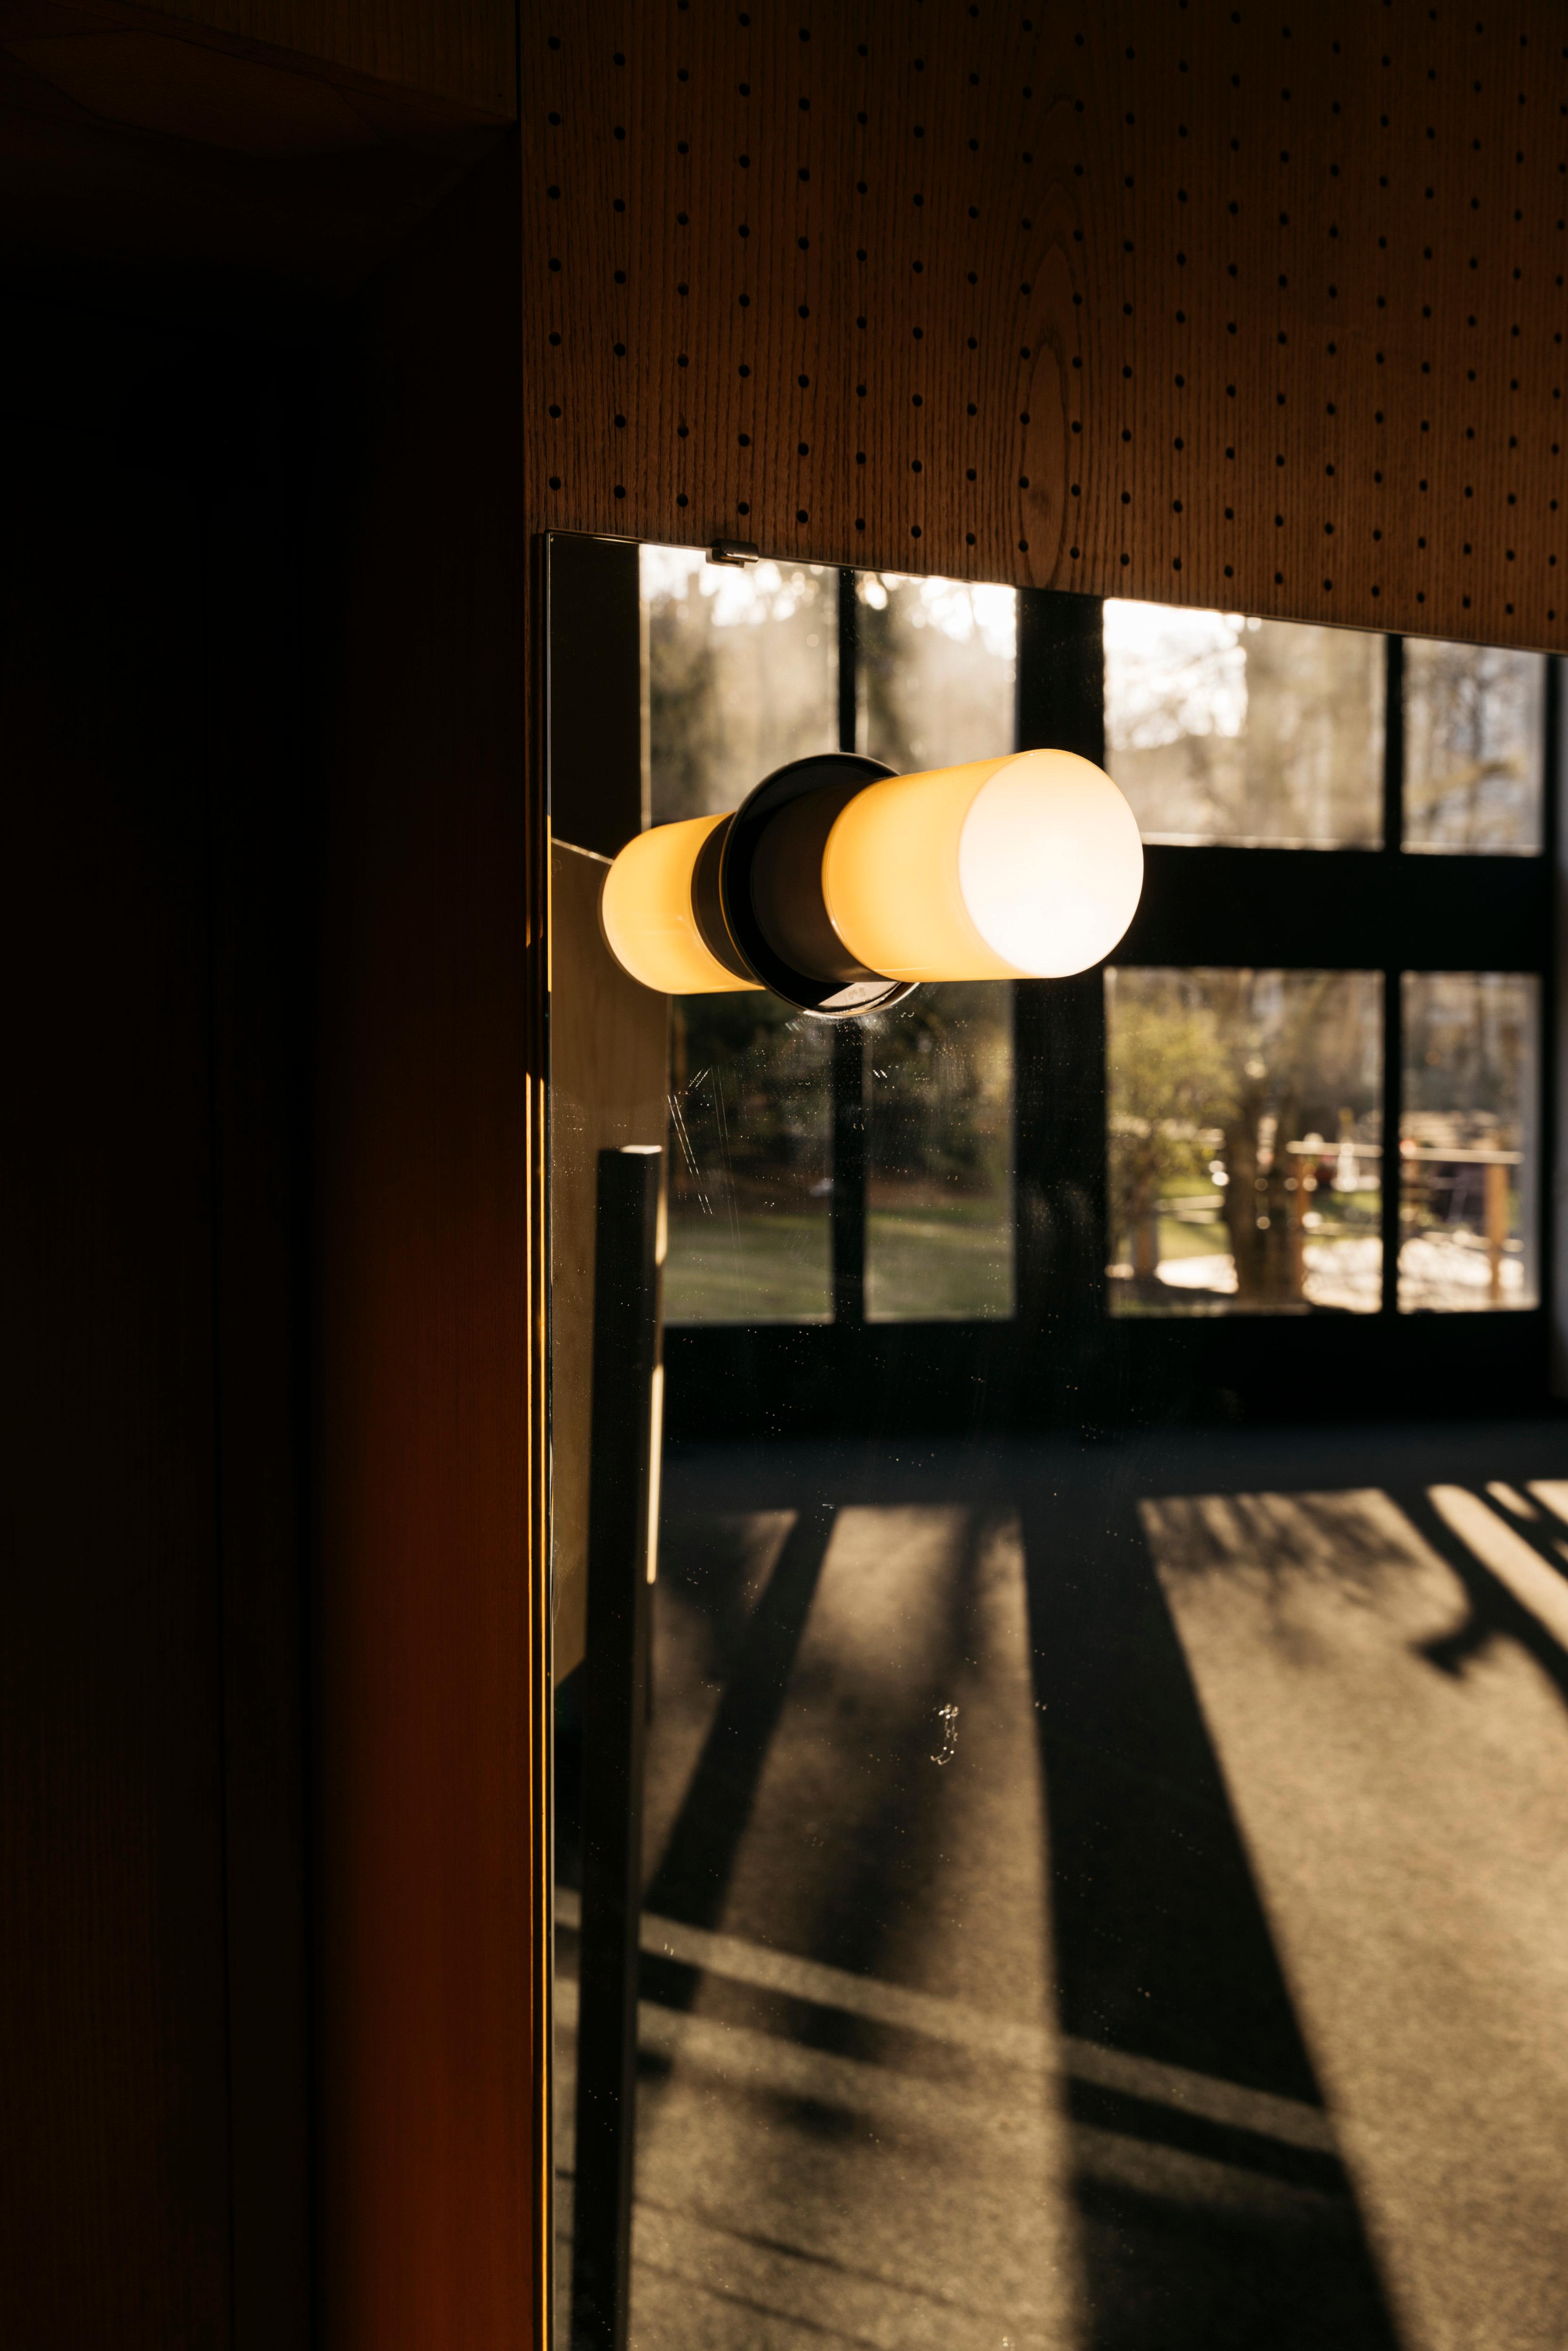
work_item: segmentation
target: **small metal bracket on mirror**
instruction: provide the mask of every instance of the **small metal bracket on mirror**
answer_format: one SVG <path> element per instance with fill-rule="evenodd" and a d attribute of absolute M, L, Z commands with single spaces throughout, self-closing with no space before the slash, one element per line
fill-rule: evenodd
<path fill-rule="evenodd" d="M 754 543 L 736 539 L 719 538 L 715 540 L 709 550 L 708 559 L 711 564 L 746 567 L 759 561 L 759 550 Z"/>

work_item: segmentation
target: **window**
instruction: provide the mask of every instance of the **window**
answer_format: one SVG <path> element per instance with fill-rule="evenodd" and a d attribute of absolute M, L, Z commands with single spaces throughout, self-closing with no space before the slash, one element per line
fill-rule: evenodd
<path fill-rule="evenodd" d="M 1545 656 L 1408 639 L 1404 645 L 1405 713 L 1405 847 L 1410 851 L 1532 854 L 1542 847 Z"/>
<path fill-rule="evenodd" d="M 1110 1232 L 1119 1259 L 1109 1267 L 1113 1311 L 1299 1311 L 1312 1306 L 1375 1312 L 1381 1303 L 1381 1114 L 1382 974 L 1364 971 L 1122 969 L 1106 973 Z"/>
<path fill-rule="evenodd" d="M 716 568 L 686 550 L 642 551 L 648 751 L 654 821 L 735 805 L 774 766 L 836 744 L 905 770 L 1051 742 L 1103 762 L 1129 796 L 1146 841 L 1145 900 L 1110 967 L 1072 981 L 926 988 L 880 1019 L 829 1029 L 758 995 L 689 1000 L 674 1013 L 667 1316 L 707 1395 L 765 1357 L 787 1413 L 902 1324 L 917 1324 L 933 1416 L 978 1406 L 1048 1416 L 1125 1409 L 1249 1409 L 1281 1384 L 1324 1378 L 1326 1395 L 1448 1379 L 1439 1317 L 1469 1316 L 1470 1379 L 1492 1377 L 1474 1318 L 1539 1308 L 1540 1108 L 1550 934 L 1545 776 L 1557 674 L 1544 657 L 1211 612 L 785 564 Z M 1516 1380 L 1544 1379 L 1542 1349 L 1495 1358 Z"/>
<path fill-rule="evenodd" d="M 1539 980 L 1532 975 L 1425 971 L 1404 975 L 1404 1081 L 1399 1146 L 1401 1179 L 1399 1305 L 1443 1311 L 1534 1307 L 1539 1301 L 1535 1267 Z"/>
<path fill-rule="evenodd" d="M 670 1228 L 664 1300 L 671 1324 L 1004 1319 L 1013 1311 L 1011 993 L 1004 982 L 924 989 L 898 1012 L 835 1031 L 759 994 L 685 999 L 675 1007 L 673 1030 Z M 714 566 L 688 549 L 642 549 L 651 803 L 655 822 L 735 807 L 772 768 L 822 748 L 862 749 L 903 771 L 1010 749 L 1015 733 L 1016 597 L 1011 590 L 774 565 Z"/>
<path fill-rule="evenodd" d="M 1129 799 L 1146 841 L 1329 847 L 1379 845 L 1384 826 L 1385 640 L 1367 633 L 1113 601 L 1104 604 L 1106 766 Z"/>

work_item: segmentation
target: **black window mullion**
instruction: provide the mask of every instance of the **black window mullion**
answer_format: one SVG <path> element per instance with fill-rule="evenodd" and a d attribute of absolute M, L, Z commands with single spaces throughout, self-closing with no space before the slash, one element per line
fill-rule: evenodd
<path fill-rule="evenodd" d="M 1098 968 L 1069 979 L 1014 982 L 1015 1299 L 1020 1333 L 1031 1358 L 1020 1386 L 1041 1416 L 1073 1416 L 1105 1338 L 1106 1088 L 1103 973 Z M 1103 607 L 1099 599 L 1067 592 L 1020 589 L 1018 598 L 1016 747 L 1066 749 L 1103 765 L 1104 757 Z"/>
<path fill-rule="evenodd" d="M 831 1235 L 832 1311 L 835 1322 L 859 1327 L 865 1320 L 866 1124 L 866 1030 L 859 1020 L 836 1024 L 831 1035 Z M 837 626 L 838 644 L 838 748 L 852 754 L 857 748 L 859 671 L 858 607 L 855 571 L 846 569 L 839 572 Z"/>
<path fill-rule="evenodd" d="M 1404 639 L 1391 635 L 1386 641 L 1383 843 L 1385 854 L 1396 854 L 1403 849 L 1405 831 L 1404 799 L 1405 768 L 1405 736 L 1403 690 L 1404 670 Z"/>
<path fill-rule="evenodd" d="M 1398 1264 L 1402 1235 L 1403 1178 L 1399 1147 L 1403 1101 L 1403 967 L 1385 963 L 1383 968 L 1383 1083 L 1381 1234 L 1382 1238 L 1381 1311 L 1387 1315 L 1398 1311 Z M 1383 854 L 1387 878 L 1387 903 L 1398 902 L 1405 829 L 1404 640 L 1396 634 L 1386 641 Z"/>

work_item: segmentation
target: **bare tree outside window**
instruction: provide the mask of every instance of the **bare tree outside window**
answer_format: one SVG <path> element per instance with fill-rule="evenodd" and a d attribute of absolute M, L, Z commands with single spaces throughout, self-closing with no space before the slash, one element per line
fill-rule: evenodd
<path fill-rule="evenodd" d="M 647 546 L 641 550 L 642 597 L 646 639 L 647 738 L 653 817 L 655 823 L 734 810 L 767 774 L 790 759 L 837 748 L 837 572 L 826 567 L 762 562 L 749 567 L 712 566 L 698 550 Z"/>
<path fill-rule="evenodd" d="M 1540 1298 L 1535 1259 L 1540 982 L 1534 975 L 1427 971 L 1404 975 L 1404 1079 L 1400 1141 L 1402 1184 L 1398 1302 L 1403 1310 L 1455 1311 L 1533 1307 Z"/>
<path fill-rule="evenodd" d="M 1428 852 L 1531 854 L 1542 847 L 1543 715 L 1546 662 L 1540 654 L 1407 638 L 1404 650 L 1405 761 L 1405 846 Z"/>
<path fill-rule="evenodd" d="M 914 772 L 1009 753 L 1015 742 L 1016 592 L 1006 587 L 886 574 L 864 574 L 856 582 L 861 684 L 858 734 L 862 748 L 902 772 Z"/>
<path fill-rule="evenodd" d="M 1324 847 L 1376 847 L 1382 837 L 1385 640 L 1373 634 L 1111 600 L 1104 606 L 1107 765 L 1132 804 L 1145 839 L 1176 842 Z"/>
<path fill-rule="evenodd" d="M 1106 973 L 1109 1107 L 1108 1168 L 1113 1252 L 1110 1271 L 1113 1311 L 1377 1311 L 1381 1286 L 1381 975 L 1370 972 L 1124 969 Z"/>

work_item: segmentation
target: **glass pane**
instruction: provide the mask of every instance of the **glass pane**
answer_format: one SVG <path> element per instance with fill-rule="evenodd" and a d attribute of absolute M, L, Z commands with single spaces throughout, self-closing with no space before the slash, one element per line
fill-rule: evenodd
<path fill-rule="evenodd" d="M 857 581 L 862 747 L 903 773 L 1009 753 L 1015 742 L 1016 592 L 1008 587 L 868 573 Z"/>
<path fill-rule="evenodd" d="M 734 809 L 768 772 L 794 758 L 837 748 L 837 572 L 827 567 L 763 562 L 745 568 L 710 565 L 698 550 L 647 546 L 641 550 L 642 591 L 647 632 L 648 733 L 652 814 L 655 823 Z"/>
<path fill-rule="evenodd" d="M 1405 846 L 1413 850 L 1531 854 L 1542 847 L 1542 792 L 1546 657 L 1520 652 L 1409 639 L 1405 643 Z"/>
<path fill-rule="evenodd" d="M 1111 1309 L 1117 1313 L 1376 1311 L 1381 1299 L 1381 975 L 1370 972 L 1125 969 L 1106 972 Z"/>
<path fill-rule="evenodd" d="M 1376 846 L 1382 836 L 1385 640 L 1380 635 L 1111 600 L 1104 606 L 1107 765 L 1136 814 L 1145 839 L 1174 842 L 1300 846 Z"/>
<path fill-rule="evenodd" d="M 753 992 L 680 998 L 673 1004 L 668 1243 L 664 1274 L 664 1316 L 671 1323 L 821 1321 L 831 1314 L 831 1028 L 793 1013 L 774 997 Z"/>
<path fill-rule="evenodd" d="M 1538 1190 L 1538 980 L 1533 975 L 1411 972 L 1403 977 L 1404 1092 L 1400 1145 L 1402 1182 L 1399 1302 L 1402 1309 L 1462 1310 L 1531 1307 L 1539 1302 L 1535 1253 Z"/>
<path fill-rule="evenodd" d="M 869 1100 L 866 1311 L 876 1321 L 1007 1317 L 1013 1311 L 1011 1130 L 1012 1090 L 1011 988 L 1007 983 L 966 983 L 924 987 L 902 1008 L 868 1025 Z"/>

